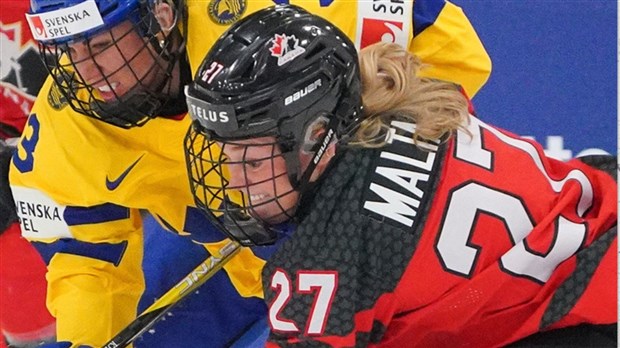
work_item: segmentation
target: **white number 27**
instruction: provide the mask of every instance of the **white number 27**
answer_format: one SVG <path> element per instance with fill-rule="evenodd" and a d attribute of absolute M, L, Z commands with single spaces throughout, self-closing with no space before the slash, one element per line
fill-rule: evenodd
<path fill-rule="evenodd" d="M 338 274 L 334 271 L 304 271 L 302 270 L 297 272 L 297 276 L 296 293 L 310 295 L 314 293 L 314 300 L 309 313 L 309 317 L 304 331 L 306 335 L 321 335 L 324 330 L 338 284 Z M 290 300 L 293 291 L 291 281 L 286 273 L 279 268 L 272 277 L 271 284 L 271 288 L 277 293 L 275 299 L 271 304 L 269 310 L 269 319 L 273 330 L 282 332 L 295 333 L 301 331 L 293 321 L 281 318 L 281 312 L 284 307 Z"/>
<path fill-rule="evenodd" d="M 527 248 L 525 238 L 534 227 L 529 217 L 527 208 L 521 199 L 508 193 L 472 181 L 452 191 L 436 246 L 438 255 L 446 269 L 466 277 L 470 276 L 478 256 L 479 248 L 469 245 L 477 218 L 478 213 L 485 213 L 503 220 L 514 244 L 513 248 L 501 257 L 501 264 L 504 270 L 514 275 L 526 277 L 542 283 L 547 281 L 558 264 L 573 255 L 583 243 L 586 233 L 586 224 L 573 222 L 560 215 L 555 222 L 557 226 L 553 244 L 547 254 L 539 254 Z M 472 164 L 491 170 L 493 154 L 482 146 L 482 128 L 486 130 L 503 142 L 528 154 L 555 192 L 560 192 L 568 180 L 575 180 L 581 187 L 582 194 L 575 208 L 578 216 L 582 216 L 592 204 L 592 185 L 584 173 L 576 169 L 571 171 L 562 180 L 554 180 L 547 173 L 542 163 L 542 159 L 532 144 L 526 141 L 510 137 L 476 119 L 472 119 L 470 130 L 473 136 L 471 140 L 459 132 L 456 145 L 456 157 Z"/>

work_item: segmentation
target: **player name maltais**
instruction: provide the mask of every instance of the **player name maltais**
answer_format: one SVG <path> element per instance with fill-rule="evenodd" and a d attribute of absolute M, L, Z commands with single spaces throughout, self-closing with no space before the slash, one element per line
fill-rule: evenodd
<path fill-rule="evenodd" d="M 431 172 L 437 158 L 436 154 L 438 143 L 421 140 L 415 145 L 412 136 L 415 129 L 415 124 L 393 121 L 389 139 L 389 144 L 380 154 L 381 160 L 375 169 L 375 173 L 367 190 L 372 191 L 374 199 L 366 199 L 363 206 L 366 210 L 392 220 L 408 227 L 412 227 L 421 202 L 427 191 L 424 189 L 429 180 Z M 414 153 L 418 154 L 415 158 L 410 155 Z M 397 134 L 397 129 L 399 130 L 401 134 Z"/>

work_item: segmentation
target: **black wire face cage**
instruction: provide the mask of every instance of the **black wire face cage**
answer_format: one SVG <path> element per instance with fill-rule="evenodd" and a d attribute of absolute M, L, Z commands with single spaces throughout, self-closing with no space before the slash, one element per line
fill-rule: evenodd
<path fill-rule="evenodd" d="M 284 155 L 280 151 L 280 147 L 274 138 L 261 142 L 252 142 L 249 146 L 247 142 L 214 140 L 195 129 L 201 126 L 193 125 L 189 130 L 185 139 L 185 151 L 191 190 L 198 208 L 202 210 L 210 220 L 230 237 L 244 245 L 265 245 L 274 243 L 277 237 L 277 229 L 273 226 L 293 218 L 297 205 L 298 193 L 291 186 L 286 168 Z M 234 151 L 240 159 L 233 161 L 224 154 Z"/>
<path fill-rule="evenodd" d="M 40 52 L 45 64 L 61 93 L 73 109 L 81 114 L 96 118 L 113 125 L 125 128 L 143 125 L 149 119 L 155 117 L 165 103 L 172 97 L 170 80 L 179 55 L 169 53 L 173 45 L 174 35 L 164 35 L 152 16 L 132 12 L 128 17 L 141 19 L 135 21 L 127 20 L 90 38 L 63 43 L 39 43 Z"/>

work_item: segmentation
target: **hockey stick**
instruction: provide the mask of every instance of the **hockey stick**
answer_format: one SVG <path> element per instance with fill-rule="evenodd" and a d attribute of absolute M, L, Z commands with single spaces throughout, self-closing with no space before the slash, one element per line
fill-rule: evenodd
<path fill-rule="evenodd" d="M 177 304 L 203 284 L 225 265 L 231 258 L 235 256 L 240 249 L 241 245 L 231 240 L 219 250 L 219 255 L 213 255 L 200 264 L 195 269 L 157 300 L 125 328 L 103 346 L 103 348 L 120 348 L 128 346 L 137 338 L 153 326 L 161 317 L 172 309 Z"/>

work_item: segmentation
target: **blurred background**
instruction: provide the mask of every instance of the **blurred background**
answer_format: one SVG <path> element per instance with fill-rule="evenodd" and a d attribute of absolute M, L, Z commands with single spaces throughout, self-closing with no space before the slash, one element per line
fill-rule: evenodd
<path fill-rule="evenodd" d="M 518 134 L 531 136 L 546 147 L 548 155 L 565 160 L 573 156 L 602 150 L 609 153 L 617 154 L 618 130 L 618 74 L 618 2 L 614 0 L 452 0 L 463 9 L 476 29 L 493 62 L 493 69 L 490 79 L 473 100 L 480 118 Z"/>

